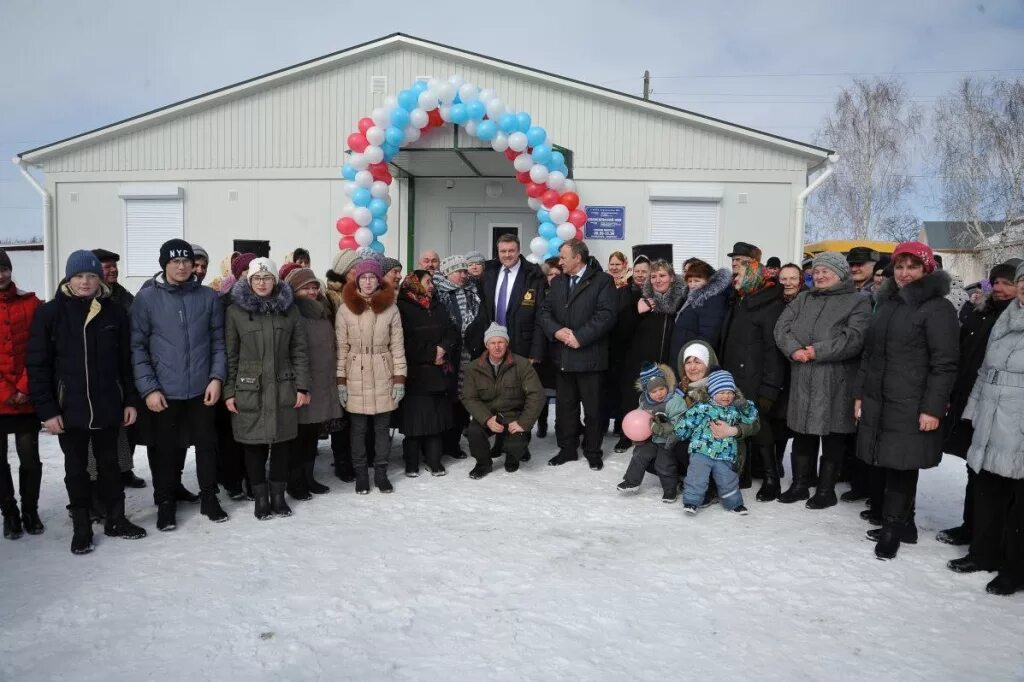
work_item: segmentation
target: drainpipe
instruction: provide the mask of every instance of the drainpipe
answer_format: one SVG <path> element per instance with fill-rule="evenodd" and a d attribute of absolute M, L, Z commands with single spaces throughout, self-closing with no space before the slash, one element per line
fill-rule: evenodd
<path fill-rule="evenodd" d="M 44 282 L 43 301 L 49 300 L 51 296 L 52 268 L 53 255 L 52 250 L 52 241 L 50 232 L 52 205 L 51 197 L 44 188 L 28 171 L 28 164 L 19 157 L 14 157 L 12 161 L 19 169 L 21 173 L 42 198 L 42 229 L 44 268 Z"/>
<path fill-rule="evenodd" d="M 796 239 L 794 250 L 796 258 L 795 262 L 800 263 L 803 259 L 803 244 L 805 237 L 805 210 L 808 197 L 826 180 L 833 174 L 835 162 L 840 156 L 832 153 L 825 161 L 825 168 L 820 175 L 803 190 L 798 196 L 796 204 Z"/>

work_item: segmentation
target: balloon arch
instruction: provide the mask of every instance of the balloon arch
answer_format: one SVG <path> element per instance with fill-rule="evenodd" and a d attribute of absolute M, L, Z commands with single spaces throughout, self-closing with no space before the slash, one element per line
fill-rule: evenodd
<path fill-rule="evenodd" d="M 387 213 L 391 204 L 390 185 L 394 181 L 387 165 L 398 153 L 403 144 L 415 142 L 424 134 L 449 122 L 460 126 L 472 137 L 488 143 L 512 162 L 518 181 L 525 186 L 529 206 L 536 211 L 539 223 L 538 236 L 531 240 L 529 260 L 534 263 L 557 254 L 562 242 L 572 238 L 582 239 L 587 214 L 581 206 L 563 154 L 554 148 L 545 129 L 534 124 L 529 113 L 512 111 L 491 89 L 482 89 L 455 76 L 447 80 L 417 81 L 409 88 L 387 98 L 385 104 L 358 122 L 358 130 L 346 138 L 351 153 L 341 172 L 349 201 L 336 225 L 341 237 L 339 248 L 346 249 L 368 246 L 383 254 L 384 247 L 378 238 L 387 233 Z"/>

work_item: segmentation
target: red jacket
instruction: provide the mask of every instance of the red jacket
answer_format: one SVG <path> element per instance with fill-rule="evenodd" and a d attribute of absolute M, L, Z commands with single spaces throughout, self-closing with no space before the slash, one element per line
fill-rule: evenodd
<path fill-rule="evenodd" d="M 28 378 L 25 363 L 26 350 L 30 333 L 30 327 L 34 313 L 41 303 L 34 293 L 21 291 L 12 283 L 4 290 L 0 290 L 0 415 L 33 414 L 33 406 L 29 403 L 17 406 L 10 404 L 10 399 L 19 391 L 25 395 L 29 394 Z"/>

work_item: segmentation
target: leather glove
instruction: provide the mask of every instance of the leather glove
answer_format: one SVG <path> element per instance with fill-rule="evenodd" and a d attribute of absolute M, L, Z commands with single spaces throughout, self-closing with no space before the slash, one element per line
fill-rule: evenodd
<path fill-rule="evenodd" d="M 398 403 L 404 398 L 405 392 L 405 384 L 394 383 L 392 387 L 391 395 L 394 402 Z"/>
<path fill-rule="evenodd" d="M 337 392 L 339 401 L 343 408 L 345 407 L 348 401 L 348 392 L 347 385 L 337 385 Z"/>

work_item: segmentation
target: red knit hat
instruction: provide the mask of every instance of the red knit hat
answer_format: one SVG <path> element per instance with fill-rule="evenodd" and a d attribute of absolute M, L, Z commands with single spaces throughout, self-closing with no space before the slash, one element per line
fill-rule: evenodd
<path fill-rule="evenodd" d="M 247 252 L 248 253 L 242 253 L 231 260 L 231 271 L 233 276 L 237 279 L 241 278 L 242 273 L 247 270 L 251 261 L 257 257 L 256 254 Z"/>
<path fill-rule="evenodd" d="M 931 273 L 935 270 L 937 265 L 933 250 L 927 245 L 918 241 L 912 241 L 899 244 L 894 251 L 892 255 L 892 262 L 895 263 L 898 258 L 903 255 L 910 255 L 923 262 L 925 273 Z"/>
<path fill-rule="evenodd" d="M 281 266 L 279 273 L 280 280 L 284 281 L 287 277 L 289 273 L 301 266 L 297 263 L 293 262 L 288 262 Z"/>

